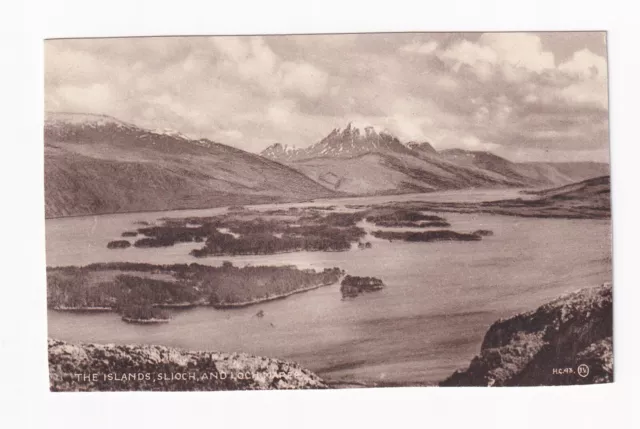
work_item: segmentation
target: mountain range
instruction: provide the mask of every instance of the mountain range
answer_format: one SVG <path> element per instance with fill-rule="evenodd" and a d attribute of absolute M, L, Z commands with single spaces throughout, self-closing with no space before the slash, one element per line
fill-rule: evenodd
<path fill-rule="evenodd" d="M 45 153 L 45 213 L 47 217 L 210 207 L 244 204 L 296 201 L 351 195 L 368 195 L 486 187 L 534 187 L 557 186 L 608 174 L 609 165 L 600 163 L 515 163 L 490 153 L 457 149 L 436 151 L 429 142 L 402 142 L 390 132 L 376 127 L 351 123 L 344 128 L 333 130 L 322 140 L 306 148 L 297 149 L 275 144 L 258 155 L 206 139 L 195 139 L 175 131 L 164 129 L 148 130 L 108 116 L 77 113 L 46 113 L 44 129 Z"/>
<path fill-rule="evenodd" d="M 444 189 L 457 189 L 473 187 L 534 187 L 557 186 L 608 174 L 609 164 L 589 162 L 563 163 L 515 163 L 489 152 L 454 149 L 437 152 L 429 142 L 409 142 L 405 144 L 386 130 L 370 126 L 362 126 L 349 123 L 345 128 L 335 129 L 323 139 L 307 148 L 295 149 L 277 143 L 262 151 L 261 156 L 289 165 L 329 189 L 356 195 L 385 193 L 426 192 Z"/>

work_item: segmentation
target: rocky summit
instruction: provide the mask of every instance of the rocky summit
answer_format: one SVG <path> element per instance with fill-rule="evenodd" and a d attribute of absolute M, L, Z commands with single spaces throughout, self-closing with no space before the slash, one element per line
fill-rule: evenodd
<path fill-rule="evenodd" d="M 286 162 L 316 158 L 350 158 L 373 152 L 387 152 L 410 153 L 411 149 L 402 144 L 398 139 L 385 129 L 371 125 L 351 122 L 342 128 L 335 128 L 324 138 L 318 142 L 306 148 L 297 149 L 285 146 L 277 143 L 264 150 L 260 155 L 281 162 Z"/>
<path fill-rule="evenodd" d="M 584 289 L 561 297 L 540 307 L 533 311 L 495 322 L 486 333 L 479 355 L 474 358 L 467 370 L 459 370 L 442 382 L 440 386 L 513 386 L 562 385 L 607 383 L 613 381 L 612 312 L 612 288 L 609 283 L 600 287 Z"/>
<path fill-rule="evenodd" d="M 124 345 L 72 344 L 50 338 L 48 344 L 50 379 L 50 390 L 55 391 L 200 391 L 233 390 L 300 389 L 320 389 L 328 387 L 318 376 L 294 363 L 240 353 L 195 352 L 154 345 Z"/>

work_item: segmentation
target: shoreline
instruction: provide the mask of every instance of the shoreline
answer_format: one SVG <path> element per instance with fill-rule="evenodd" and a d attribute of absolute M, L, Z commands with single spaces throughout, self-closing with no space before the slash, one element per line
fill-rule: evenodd
<path fill-rule="evenodd" d="M 104 307 L 100 306 L 90 307 L 73 307 L 61 306 L 58 306 L 47 309 L 56 311 L 65 312 L 112 312 L 115 310 L 111 307 Z"/>
<path fill-rule="evenodd" d="M 308 200 L 285 200 L 274 202 L 267 202 L 259 204 L 241 204 L 213 206 L 176 208 L 155 210 L 138 210 L 117 212 L 97 213 L 80 214 L 64 216 L 45 217 L 45 220 L 65 219 L 70 218 L 106 216 L 124 214 L 136 214 L 155 213 L 176 211 L 199 210 L 222 209 L 231 207 L 235 205 L 240 205 L 245 207 L 278 204 L 287 204 L 310 203 L 320 200 L 339 198 L 357 198 L 362 196 L 345 194 L 323 198 L 319 198 Z M 406 194 L 398 194 L 402 196 Z"/>
<path fill-rule="evenodd" d="M 354 249 L 351 246 L 349 249 L 339 250 L 307 250 L 303 249 L 297 250 L 290 250 L 277 252 L 267 253 L 240 253 L 231 255 L 229 254 L 209 254 L 201 256 L 197 256 L 189 254 L 189 256 L 199 259 L 210 257 L 231 257 L 254 256 L 266 256 L 284 254 L 293 253 L 310 252 L 323 252 L 332 253 L 347 252 Z M 165 246 L 168 247 L 173 247 L 171 246 Z"/>
<path fill-rule="evenodd" d="M 139 319 L 126 317 L 122 316 L 121 320 L 127 323 L 136 324 L 152 324 L 169 323 L 171 319 L 161 319 L 157 318 L 147 319 Z"/>
<path fill-rule="evenodd" d="M 325 287 L 337 284 L 342 280 L 342 277 L 335 282 L 324 284 L 316 285 L 304 288 L 299 289 L 289 292 L 282 294 L 254 300 L 237 303 L 231 303 L 209 304 L 213 307 L 217 309 L 227 309 L 247 307 L 253 305 L 271 301 L 285 298 L 292 295 L 317 289 L 323 287 Z"/>
<path fill-rule="evenodd" d="M 443 189 L 424 192 L 420 192 L 378 193 L 361 195 L 351 194 L 344 194 L 323 198 L 321 197 L 312 199 L 300 200 L 286 200 L 274 202 L 268 202 L 260 204 L 239 204 L 245 207 L 249 207 L 269 205 L 311 203 L 337 199 L 352 198 L 359 198 L 380 197 L 395 196 L 416 195 L 431 194 L 441 192 L 449 192 L 471 190 L 475 191 L 488 190 L 531 189 L 526 187 L 506 187 L 469 188 L 457 189 Z M 157 213 L 176 211 L 222 209 L 232 207 L 228 205 L 221 205 L 219 206 L 193 207 L 176 208 L 155 210 L 140 210 L 116 212 L 79 214 L 64 216 L 45 217 L 45 220 L 51 220 L 73 218 L 106 216 L 113 215 Z M 543 190 L 547 188 L 539 188 Z"/>

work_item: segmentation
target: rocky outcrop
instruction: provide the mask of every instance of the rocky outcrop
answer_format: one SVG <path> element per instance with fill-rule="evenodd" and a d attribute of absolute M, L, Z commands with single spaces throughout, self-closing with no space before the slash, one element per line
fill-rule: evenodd
<path fill-rule="evenodd" d="M 612 288 L 609 283 L 600 287 L 584 289 L 561 297 L 530 312 L 495 322 L 487 332 L 481 347 L 481 353 L 472 360 L 468 369 L 456 372 L 439 385 L 444 386 L 511 386 L 556 385 L 605 383 L 613 381 L 612 314 Z"/>
<path fill-rule="evenodd" d="M 195 391 L 230 390 L 297 389 L 318 389 L 328 387 L 319 377 L 294 363 L 240 353 L 227 354 L 214 352 L 186 351 L 168 347 L 151 345 L 123 345 L 75 344 L 49 339 L 48 343 L 50 378 L 50 390 L 55 391 Z"/>

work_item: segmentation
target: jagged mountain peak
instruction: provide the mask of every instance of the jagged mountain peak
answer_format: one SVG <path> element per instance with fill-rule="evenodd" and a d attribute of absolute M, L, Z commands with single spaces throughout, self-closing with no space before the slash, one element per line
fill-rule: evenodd
<path fill-rule="evenodd" d="M 294 157 L 298 150 L 293 146 L 291 146 L 277 142 L 269 146 L 260 153 L 261 156 L 271 159 L 283 161 Z"/>
<path fill-rule="evenodd" d="M 369 153 L 398 152 L 405 153 L 409 151 L 394 135 L 382 127 L 355 121 L 350 121 L 346 126 L 339 128 L 334 128 L 326 137 L 309 147 L 297 149 L 277 144 L 272 145 L 263 151 L 261 155 L 280 162 L 290 162 L 304 159 L 333 157 L 338 158 L 349 158 Z"/>
<path fill-rule="evenodd" d="M 392 135 L 389 131 L 384 128 L 380 126 L 366 123 L 358 121 L 350 121 L 345 127 L 341 128 L 335 128 L 334 131 L 339 134 L 358 134 L 364 137 L 383 134 Z"/>
<path fill-rule="evenodd" d="M 436 154 L 437 152 L 433 146 L 427 141 L 418 142 L 416 141 L 411 141 L 406 143 L 406 146 L 411 149 L 414 150 L 427 153 Z"/>

